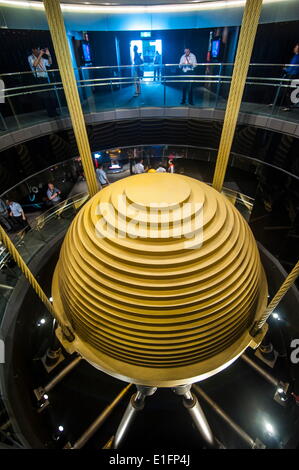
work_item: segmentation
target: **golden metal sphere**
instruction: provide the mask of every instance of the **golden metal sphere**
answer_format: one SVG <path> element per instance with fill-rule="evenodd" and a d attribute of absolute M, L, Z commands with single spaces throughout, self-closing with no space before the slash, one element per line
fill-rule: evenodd
<path fill-rule="evenodd" d="M 71 224 L 64 241 L 53 279 L 52 293 L 54 306 L 61 324 L 70 324 L 75 336 L 71 347 L 96 367 L 118 378 L 138 384 L 158 386 L 171 386 L 190 383 L 203 379 L 221 370 L 236 359 L 253 342 L 248 330 L 265 309 L 267 298 L 267 285 L 254 238 L 247 223 L 231 203 L 221 194 L 209 186 L 192 178 L 175 174 L 153 173 L 132 176 L 112 184 L 98 193 L 84 206 Z"/>

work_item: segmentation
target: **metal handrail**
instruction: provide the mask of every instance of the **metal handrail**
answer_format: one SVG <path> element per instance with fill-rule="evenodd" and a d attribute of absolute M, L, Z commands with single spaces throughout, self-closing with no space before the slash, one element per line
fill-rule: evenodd
<path fill-rule="evenodd" d="M 53 211 L 53 207 L 49 209 L 35 219 L 36 224 L 26 233 L 26 227 L 18 233 L 16 238 L 14 239 L 14 243 L 16 247 L 23 245 L 28 235 L 34 232 L 38 232 L 45 227 L 47 223 L 58 215 L 61 216 L 64 212 L 75 204 L 81 202 L 82 204 L 87 200 L 89 196 L 87 192 L 84 192 L 71 196 L 57 204 Z M 11 259 L 10 253 L 5 249 L 1 252 L 0 259 L 0 271 L 5 265 L 5 263 Z"/>
<path fill-rule="evenodd" d="M 97 66 L 75 67 L 74 69 L 75 71 L 86 70 L 94 70 L 109 69 L 132 68 L 135 66 L 131 64 L 126 65 L 117 65 Z M 298 64 L 292 64 L 262 63 L 251 63 L 250 66 L 265 67 L 298 67 Z M 234 66 L 234 63 L 205 62 L 195 63 L 195 66 L 207 66 L 211 67 L 220 66 Z M 16 72 L 4 73 L 0 74 L 0 77 L 11 76 L 16 76 L 26 74 L 33 74 L 37 73 L 34 71 L 24 71 L 22 72 Z M 160 67 L 172 67 L 176 66 L 179 67 L 179 63 L 170 64 L 161 64 Z M 48 69 L 47 72 L 50 73 L 55 72 L 59 72 L 59 69 Z M 147 65 L 146 63 L 142 65 Z"/>
<path fill-rule="evenodd" d="M 222 76 L 214 75 L 216 76 L 200 75 L 188 75 L 188 77 L 200 78 L 204 79 L 192 80 L 188 79 L 183 75 L 174 75 L 172 76 L 161 76 L 161 83 L 165 84 L 170 83 L 182 83 L 187 82 L 213 84 L 227 84 L 231 83 L 231 76 Z M 81 80 L 77 81 L 79 88 L 102 86 L 108 86 L 122 84 L 134 84 L 136 79 L 133 77 L 108 77 L 106 78 L 101 78 Z M 63 90 L 62 82 L 53 82 L 53 83 L 38 85 L 30 85 L 23 87 L 16 87 L 4 89 L 4 92 L 30 88 L 30 90 L 26 92 L 5 94 L 5 98 L 11 98 L 16 96 L 20 96 L 46 92 L 48 91 Z M 281 83 L 284 82 L 291 82 L 291 78 L 287 79 L 276 77 L 269 78 L 265 77 L 248 77 L 248 80 L 261 80 L 278 82 L 280 83 L 270 83 L 246 81 L 246 85 L 256 85 L 263 86 L 289 88 L 291 84 Z M 213 78 L 212 80 L 208 80 L 205 78 Z M 172 79 L 164 80 L 168 77 Z M 38 89 L 40 87 L 44 88 L 42 90 Z M 143 81 L 147 81 L 146 77 Z M 218 80 L 222 78 L 226 80 Z M 181 80 L 177 78 L 182 77 Z M 50 88 L 45 88 L 46 86 Z M 92 83 L 85 83 L 90 82 Z"/>
<path fill-rule="evenodd" d="M 14 190 L 16 187 L 21 185 L 22 184 L 27 184 L 28 181 L 44 172 L 48 171 L 52 169 L 63 165 L 67 163 L 70 163 L 70 161 L 76 161 L 77 157 L 72 157 L 74 158 L 64 160 L 61 162 L 57 163 L 37 172 L 33 173 L 31 176 L 27 177 L 16 184 L 1 194 L 0 193 L 0 198 L 6 197 L 5 196 L 5 195 Z"/>

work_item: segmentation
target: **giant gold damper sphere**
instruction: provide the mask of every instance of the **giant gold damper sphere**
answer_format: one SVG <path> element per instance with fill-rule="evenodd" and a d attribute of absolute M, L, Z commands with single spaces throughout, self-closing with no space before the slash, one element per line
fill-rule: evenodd
<path fill-rule="evenodd" d="M 76 338 L 70 343 L 64 341 L 64 345 L 71 351 L 76 351 L 97 368 L 124 381 L 151 386 L 166 387 L 192 383 L 215 374 L 234 361 L 249 345 L 258 346 L 249 332 L 266 307 L 267 285 L 255 240 L 247 223 L 226 197 L 207 185 L 192 178 L 174 174 L 155 173 L 131 176 L 114 183 L 97 193 L 80 211 L 67 232 L 53 278 L 52 293 L 54 306 L 60 325 L 69 325 Z"/>

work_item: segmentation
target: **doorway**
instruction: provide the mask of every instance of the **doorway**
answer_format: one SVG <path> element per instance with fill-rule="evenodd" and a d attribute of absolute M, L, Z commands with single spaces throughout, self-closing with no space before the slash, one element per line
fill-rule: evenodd
<path fill-rule="evenodd" d="M 134 64 L 134 46 L 137 46 L 139 54 L 141 52 L 141 57 L 144 62 L 144 79 L 148 81 L 152 81 L 154 76 L 154 67 L 153 62 L 156 50 L 162 56 L 162 40 L 158 39 L 154 40 L 149 39 L 143 40 L 132 40 L 130 43 L 130 51 L 131 63 Z M 163 64 L 163 58 L 162 61 Z"/>

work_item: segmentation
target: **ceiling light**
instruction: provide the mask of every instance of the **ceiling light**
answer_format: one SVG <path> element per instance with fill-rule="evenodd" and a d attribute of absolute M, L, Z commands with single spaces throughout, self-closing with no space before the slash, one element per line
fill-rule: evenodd
<path fill-rule="evenodd" d="M 81 13 L 101 13 L 106 14 L 121 13 L 126 14 L 143 13 L 184 12 L 193 11 L 212 10 L 224 8 L 237 8 L 244 7 L 246 3 L 246 0 L 218 0 L 220 1 L 215 1 L 199 3 L 180 4 L 144 5 L 120 5 L 112 6 L 114 4 L 94 5 L 89 2 L 84 2 L 84 4 L 67 4 L 61 3 L 61 9 L 64 11 L 69 11 Z M 0 0 L 0 5 L 8 6 L 23 7 L 39 9 L 44 9 L 44 6 L 42 2 L 35 1 L 13 0 Z M 280 3 L 288 1 L 286 0 L 264 0 L 263 4 L 272 3 Z"/>

